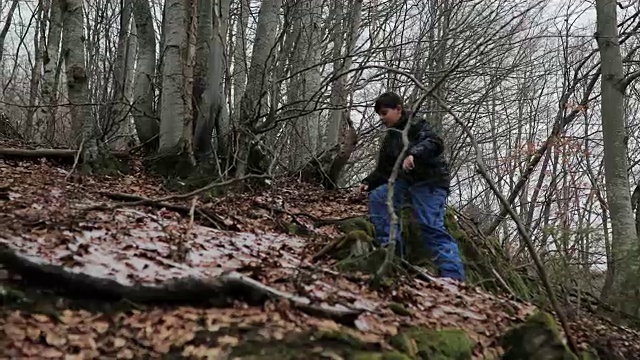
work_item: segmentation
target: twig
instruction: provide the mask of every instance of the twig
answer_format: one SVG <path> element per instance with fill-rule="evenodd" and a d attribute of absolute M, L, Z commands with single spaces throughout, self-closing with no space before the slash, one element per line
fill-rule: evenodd
<path fill-rule="evenodd" d="M 510 288 L 506 282 L 500 275 L 492 265 L 491 267 L 491 271 L 492 273 L 496 278 L 499 284 L 503 286 L 513 297 L 514 298 L 518 298 L 518 297 L 514 291 Z"/>
<path fill-rule="evenodd" d="M 85 137 L 83 137 L 76 154 L 74 161 L 74 163 L 71 169 L 67 175 L 65 177 L 65 182 L 67 182 L 69 177 L 71 176 L 73 172 L 76 168 L 79 161 L 80 156 L 83 150 L 85 139 Z"/>
<path fill-rule="evenodd" d="M 191 209 L 190 207 L 189 216 L 189 222 L 188 229 L 191 230 L 193 226 L 194 219 L 194 215 L 197 201 L 197 197 L 194 197 L 192 200 Z"/>
<path fill-rule="evenodd" d="M 383 263 L 376 273 L 375 280 L 378 281 L 385 273 L 395 254 L 395 246 L 396 238 L 400 236 L 400 234 L 396 234 L 396 224 L 398 224 L 399 219 L 396 213 L 393 199 L 394 195 L 394 185 L 399 173 L 400 167 L 404 160 L 405 155 L 409 147 L 408 133 L 411 126 L 411 123 L 416 113 L 426 98 L 436 90 L 436 86 L 429 89 L 425 89 L 425 93 L 419 98 L 414 107 L 409 118 L 406 123 L 402 133 L 403 147 L 400 154 L 396 160 L 391 174 L 388 180 L 388 184 L 386 204 L 391 219 L 390 221 L 389 242 L 384 262 Z"/>
<path fill-rule="evenodd" d="M 567 319 L 557 300 L 545 269 L 536 251 L 531 238 L 524 225 L 507 200 L 490 177 L 485 167 L 481 149 L 471 131 L 450 107 L 436 94 L 430 94 L 444 110 L 452 116 L 455 121 L 462 129 L 469 139 L 475 151 L 476 155 L 475 160 L 478 171 L 487 183 L 504 208 L 516 224 L 519 233 L 523 238 L 536 267 L 544 286 L 552 306 L 556 313 L 566 335 L 571 351 L 578 355 L 578 348 L 571 334 Z"/>
<path fill-rule="evenodd" d="M 311 261 L 314 262 L 321 258 L 327 254 L 334 249 L 338 247 L 339 244 L 344 241 L 344 238 L 345 237 L 341 236 L 334 239 L 328 244 L 324 247 L 316 254 L 312 257 Z"/>

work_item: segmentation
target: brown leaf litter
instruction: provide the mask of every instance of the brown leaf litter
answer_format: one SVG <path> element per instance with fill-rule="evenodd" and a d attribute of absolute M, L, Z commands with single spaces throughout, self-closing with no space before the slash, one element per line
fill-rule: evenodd
<path fill-rule="evenodd" d="M 187 218 L 169 210 L 141 207 L 83 212 L 87 207 L 113 202 L 100 193 L 106 191 L 136 194 L 151 198 L 168 195 L 159 182 L 140 173 L 118 177 L 77 176 L 65 182 L 69 170 L 46 163 L 0 161 L 0 229 L 0 247 L 36 263 L 62 266 L 67 272 L 111 281 L 125 287 L 140 285 L 159 286 L 178 279 L 211 279 L 235 272 L 306 304 L 324 308 L 353 310 L 358 314 L 351 324 L 316 316 L 281 299 L 269 300 L 261 306 L 238 301 L 228 308 L 156 307 L 113 313 L 62 308 L 46 314 L 33 309 L 4 309 L 0 318 L 4 339 L 0 341 L 2 356 L 53 358 L 137 358 L 169 354 L 222 359 L 228 351 L 249 337 L 276 340 L 314 329 L 344 330 L 366 342 L 382 344 L 402 327 L 416 325 L 439 329 L 449 327 L 464 329 L 476 343 L 476 358 L 500 355 L 496 339 L 510 327 L 521 322 L 536 307 L 445 280 L 405 279 L 392 287 L 377 291 L 371 290 L 364 277 L 344 277 L 327 264 L 310 262 L 317 237 L 337 234 L 332 225 L 315 227 L 314 219 L 336 219 L 367 214 L 362 196 L 346 190 L 329 192 L 310 185 L 284 182 L 269 190 L 202 200 L 197 204 L 219 214 L 240 231 L 222 231 L 196 224 L 191 227 Z M 640 349 L 640 333 L 585 316 L 572 322 L 571 327 L 582 347 L 602 339 L 621 347 Z M 307 226 L 314 236 L 306 238 L 283 234 L 282 222 L 296 221 Z M 394 304 L 401 304 L 408 312 L 399 316 L 392 309 Z M 188 249 L 181 257 L 174 256 L 178 248 Z M 188 199 L 174 202 L 189 206 Z"/>

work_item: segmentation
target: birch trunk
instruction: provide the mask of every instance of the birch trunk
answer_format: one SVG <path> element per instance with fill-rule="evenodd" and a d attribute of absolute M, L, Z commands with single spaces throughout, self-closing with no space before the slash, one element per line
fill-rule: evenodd
<path fill-rule="evenodd" d="M 617 12 L 615 0 L 596 0 L 597 20 L 597 39 L 602 62 L 601 99 L 603 130 L 606 196 L 610 214 L 612 231 L 611 246 L 611 253 L 615 272 L 613 273 L 616 292 L 621 295 L 637 289 L 637 279 L 633 276 L 638 274 L 635 262 L 637 256 L 632 249 L 636 248 L 637 236 L 631 202 L 631 198 L 627 170 L 627 156 L 625 140 L 627 136 L 624 119 L 624 89 L 621 85 L 624 79 L 622 58 L 621 54 L 617 28 Z M 626 307 L 638 305 L 629 303 L 628 299 L 624 302 L 620 296 L 618 304 Z M 608 294 L 603 294 L 606 299 Z"/>
<path fill-rule="evenodd" d="M 133 0 L 133 14 L 136 27 L 138 49 L 137 56 L 137 62 L 134 85 L 132 104 L 132 111 L 136 132 L 141 143 L 147 144 L 145 148 L 149 154 L 157 148 L 158 139 L 152 140 L 159 134 L 159 128 L 156 115 L 154 109 L 154 83 L 156 68 L 156 42 L 155 31 L 153 25 L 149 0 Z"/>

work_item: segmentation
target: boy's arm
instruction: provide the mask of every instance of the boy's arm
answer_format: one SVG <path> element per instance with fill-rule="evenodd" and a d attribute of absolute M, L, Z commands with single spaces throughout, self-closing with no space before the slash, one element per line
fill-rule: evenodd
<path fill-rule="evenodd" d="M 371 190 L 379 183 L 380 183 L 380 179 L 382 178 L 379 161 L 375 169 L 367 176 L 359 182 L 363 184 L 367 185 L 368 189 Z"/>
<path fill-rule="evenodd" d="M 439 137 L 426 120 L 421 120 L 419 124 L 419 132 L 415 144 L 408 149 L 408 154 L 413 156 L 416 160 L 421 160 L 439 156 L 444 150 L 444 143 L 441 137 Z"/>
<path fill-rule="evenodd" d="M 376 166 L 372 172 L 367 176 L 359 183 L 367 185 L 369 191 L 378 186 L 384 183 L 386 179 L 384 178 L 382 162 L 383 161 L 382 154 L 382 149 L 379 150 L 378 158 L 376 162 Z"/>

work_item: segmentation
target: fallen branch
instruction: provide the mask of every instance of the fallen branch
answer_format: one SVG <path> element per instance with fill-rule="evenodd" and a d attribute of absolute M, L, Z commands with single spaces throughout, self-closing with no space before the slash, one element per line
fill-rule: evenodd
<path fill-rule="evenodd" d="M 304 212 L 290 212 L 281 208 L 259 202 L 255 200 L 252 202 L 258 207 L 268 210 L 287 215 L 294 217 L 299 216 L 306 217 L 313 221 L 315 227 L 320 226 L 336 224 L 341 222 L 350 220 L 355 219 L 362 216 L 351 216 L 340 218 L 320 218 L 314 215 Z"/>
<path fill-rule="evenodd" d="M 138 304 L 212 302 L 219 305 L 226 304 L 231 299 L 245 300 L 249 302 L 263 302 L 269 299 L 285 299 L 301 310 L 315 316 L 327 317 L 343 323 L 352 323 L 364 310 L 354 309 L 341 305 L 314 304 L 310 299 L 278 290 L 251 278 L 236 271 L 223 272 L 219 275 L 206 278 L 187 277 L 174 279 L 158 285 L 136 284 L 129 286 L 112 279 L 95 277 L 82 273 L 75 273 L 67 270 L 62 266 L 42 263 L 22 256 L 6 246 L 0 246 L 0 263 L 10 272 L 18 274 L 25 283 L 43 288 L 52 289 L 64 295 L 77 296 L 83 298 L 92 298 L 108 301 L 126 300 Z"/>
<path fill-rule="evenodd" d="M 189 215 L 191 218 L 191 207 L 184 206 L 165 202 L 156 201 L 152 199 L 136 195 L 122 193 L 102 192 L 98 192 L 99 194 L 114 200 L 123 200 L 131 202 L 121 203 L 125 206 L 129 205 L 130 206 L 149 206 L 157 208 L 164 208 L 175 211 L 184 215 Z M 223 218 L 216 214 L 206 210 L 195 207 L 193 210 L 195 214 L 209 222 L 214 228 L 222 230 L 229 230 L 230 228 L 224 220 Z M 92 209 L 97 211 L 97 208 Z"/>
<path fill-rule="evenodd" d="M 226 181 L 218 182 L 213 182 L 203 187 L 187 193 L 170 195 L 155 199 L 151 199 L 140 197 L 140 200 L 139 200 L 111 205 L 102 204 L 88 207 L 83 210 L 84 213 L 96 210 L 116 210 L 114 209 L 130 206 L 137 206 L 141 205 L 165 202 L 166 201 L 173 200 L 188 199 L 203 192 L 216 188 L 231 185 L 231 184 L 251 178 L 267 178 L 271 176 L 267 175 L 261 175 L 251 174 L 238 178 L 234 178 Z M 123 194 L 126 196 L 138 196 L 136 195 L 129 195 Z"/>
<path fill-rule="evenodd" d="M 5 158 L 53 158 L 69 160 L 74 160 L 79 151 L 76 149 L 26 149 L 4 148 L 0 148 L 0 157 Z M 111 154 L 117 158 L 126 159 L 130 157 L 129 152 L 119 151 L 112 151 Z"/>

